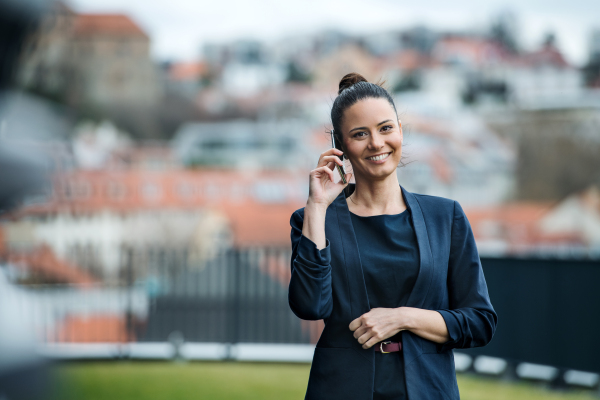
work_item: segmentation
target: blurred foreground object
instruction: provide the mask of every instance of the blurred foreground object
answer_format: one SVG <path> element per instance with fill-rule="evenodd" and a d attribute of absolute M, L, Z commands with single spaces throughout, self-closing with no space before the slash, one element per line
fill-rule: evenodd
<path fill-rule="evenodd" d="M 9 90 L 13 86 L 17 68 L 21 59 L 23 44 L 28 41 L 51 2 L 38 0 L 0 0 L 0 172 L 0 214 L 14 208 L 19 204 L 29 195 L 37 193 L 44 187 L 43 165 L 31 154 L 27 156 L 27 150 L 18 145 L 23 138 L 16 138 L 12 137 L 10 141 L 6 140 L 10 128 L 5 117 L 6 107 L 13 97 Z"/>
<path fill-rule="evenodd" d="M 10 87 L 20 58 L 22 46 L 43 15 L 45 8 L 51 3 L 35 0 L 0 0 L 0 172 L 0 215 L 21 203 L 27 195 L 37 192 L 43 185 L 43 167 L 23 154 L 22 149 L 7 144 L 4 139 L 6 134 L 6 125 L 3 115 L 8 99 L 7 91 Z M 0 268 L 0 399 L 32 399 L 48 397 L 46 381 L 47 376 L 44 362 L 36 356 L 36 352 L 33 325 L 20 306 L 32 302 L 33 298 L 25 292 L 12 287 L 4 276 L 4 272 Z M 0 265 L 5 263 L 0 259 Z"/>
<path fill-rule="evenodd" d="M 4 92 L 11 83 L 15 73 L 15 69 L 21 55 L 22 48 L 24 43 L 37 25 L 47 8 L 52 2 L 39 0 L 0 0 L 0 91 Z"/>
<path fill-rule="evenodd" d="M 30 311 L 24 312 L 35 300 L 30 294 L 9 284 L 5 277 L 2 269 L 0 269 L 0 327 L 0 387 L 0 398 L 13 400 L 18 399 L 40 399 L 47 398 L 47 365 L 36 353 L 36 340 L 33 329 L 34 325 L 32 320 L 33 316 Z"/>
<path fill-rule="evenodd" d="M 0 138 L 0 170 L 2 173 L 0 176 L 0 214 L 10 210 L 18 206 L 26 197 L 40 192 L 45 186 L 44 171 L 43 166 L 30 158 L 19 154 L 19 148 L 16 146 L 7 146 Z"/>

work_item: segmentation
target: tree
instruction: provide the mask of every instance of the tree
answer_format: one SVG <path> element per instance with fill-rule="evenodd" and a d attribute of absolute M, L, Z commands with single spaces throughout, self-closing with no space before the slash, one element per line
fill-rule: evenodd
<path fill-rule="evenodd" d="M 514 13 L 508 10 L 505 10 L 494 17 L 490 30 L 491 39 L 496 41 L 504 46 L 509 51 L 515 54 L 519 52 L 518 29 L 518 24 L 517 19 Z"/>

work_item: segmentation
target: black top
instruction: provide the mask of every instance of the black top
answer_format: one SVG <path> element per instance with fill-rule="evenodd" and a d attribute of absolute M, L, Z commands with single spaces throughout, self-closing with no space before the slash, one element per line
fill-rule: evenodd
<path fill-rule="evenodd" d="M 419 253 L 415 232 L 411 220 L 409 210 L 395 215 L 381 215 L 362 217 L 350 212 L 358 246 L 370 307 L 396 308 L 405 305 L 415 283 L 419 270 Z M 375 351 L 375 374 L 373 400 L 394 399 L 407 399 L 402 351 L 400 352 L 384 354 Z M 387 340 L 401 341 L 400 333 Z"/>

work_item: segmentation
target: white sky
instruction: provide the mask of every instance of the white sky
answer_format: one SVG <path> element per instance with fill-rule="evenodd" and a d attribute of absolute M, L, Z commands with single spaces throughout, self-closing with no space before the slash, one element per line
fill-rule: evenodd
<path fill-rule="evenodd" d="M 408 28 L 420 24 L 426 25 L 433 29 L 474 29 L 486 27 L 493 15 L 499 11 L 509 9 L 517 15 L 522 44 L 527 48 L 537 47 L 546 32 L 551 30 L 556 33 L 559 46 L 569 61 L 579 65 L 587 61 L 591 29 L 600 29 L 600 0 L 503 0 L 425 0 L 417 1 L 379 0 L 362 1 L 356 0 L 198 0 L 67 0 L 77 12 L 126 12 L 150 34 L 153 43 L 152 54 L 157 59 L 191 60 L 199 56 L 202 44 L 206 42 L 222 42 L 238 38 L 253 38 L 267 40 L 294 34 L 316 32 L 329 27 L 352 33 L 364 33 Z"/>

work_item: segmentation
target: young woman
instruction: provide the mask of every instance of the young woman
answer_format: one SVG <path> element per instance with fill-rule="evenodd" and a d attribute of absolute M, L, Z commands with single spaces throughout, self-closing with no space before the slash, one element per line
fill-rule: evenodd
<path fill-rule="evenodd" d="M 330 112 L 338 149 L 331 149 L 321 154 L 317 167 L 310 174 L 309 196 L 305 207 L 294 212 L 291 218 L 292 270 L 289 292 L 289 306 L 298 317 L 308 320 L 324 319 L 325 327 L 315 349 L 306 396 L 308 400 L 319 399 L 459 399 L 452 349 L 484 346 L 492 339 L 497 323 L 497 316 L 491 304 L 471 228 L 463 211 L 455 200 L 410 193 L 399 185 L 396 171 L 402 156 L 403 133 L 393 100 L 386 90 L 356 74 L 348 74 L 340 81 L 338 95 Z M 341 165 L 340 154 L 350 161 L 356 183 L 349 185 L 334 181 L 333 169 L 336 163 Z"/>

